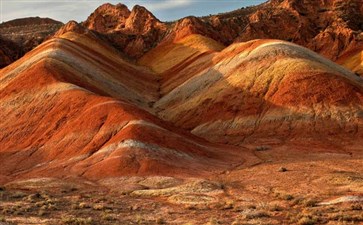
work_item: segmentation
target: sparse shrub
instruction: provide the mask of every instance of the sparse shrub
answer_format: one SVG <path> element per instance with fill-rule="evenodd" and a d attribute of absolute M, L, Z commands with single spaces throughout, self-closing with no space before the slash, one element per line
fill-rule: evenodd
<path fill-rule="evenodd" d="M 279 205 L 275 204 L 273 205 L 272 205 L 269 207 L 270 211 L 276 211 L 274 212 L 278 211 L 282 211 L 283 209 L 284 208 Z"/>
<path fill-rule="evenodd" d="M 109 221 L 113 221 L 117 219 L 112 215 L 105 213 L 102 215 L 102 220 Z"/>
<path fill-rule="evenodd" d="M 195 210 L 198 208 L 194 205 L 187 205 L 184 207 L 188 210 Z"/>
<path fill-rule="evenodd" d="M 305 216 L 301 218 L 300 219 L 298 222 L 299 225 L 313 225 L 317 223 L 317 219 L 315 218 L 310 217 L 306 216 Z"/>
<path fill-rule="evenodd" d="M 296 197 L 298 198 L 294 198 L 293 204 L 296 205 L 302 205 L 306 200 L 302 197 Z"/>
<path fill-rule="evenodd" d="M 142 224 L 144 220 L 142 216 L 140 215 L 136 215 L 135 220 L 136 223 L 138 224 Z"/>
<path fill-rule="evenodd" d="M 256 209 L 258 207 L 255 205 L 251 205 L 253 204 L 249 205 L 248 204 L 247 209 Z"/>
<path fill-rule="evenodd" d="M 102 210 L 106 207 L 102 204 L 95 204 L 94 206 L 93 204 L 93 209 L 96 210 Z"/>
<path fill-rule="evenodd" d="M 30 202 L 33 203 L 34 203 L 42 199 L 41 195 L 38 193 L 34 193 L 36 194 L 32 194 L 28 196 L 25 200 Z"/>
<path fill-rule="evenodd" d="M 294 199 L 294 196 L 290 194 L 284 194 L 286 195 L 282 195 L 281 198 L 282 199 L 288 201 L 290 201 Z"/>
<path fill-rule="evenodd" d="M 93 219 L 89 217 L 90 218 L 81 218 L 69 217 L 65 217 L 61 219 L 61 221 L 63 224 L 70 225 L 90 225 L 94 224 L 94 223 Z"/>
<path fill-rule="evenodd" d="M 235 204 L 236 203 L 232 200 L 226 200 L 228 201 L 224 202 L 223 206 L 221 208 L 225 210 L 232 209 L 234 208 Z"/>
<path fill-rule="evenodd" d="M 272 148 L 269 146 L 258 146 L 254 149 L 257 151 L 264 151 L 269 150 Z"/>
<path fill-rule="evenodd" d="M 38 213 L 38 216 L 42 216 L 41 217 L 46 215 L 46 213 L 47 215 L 46 210 L 41 209 Z"/>
<path fill-rule="evenodd" d="M 89 204 L 85 203 L 86 202 L 81 202 L 81 204 L 80 202 L 78 206 L 79 208 L 80 209 L 90 208 Z"/>
<path fill-rule="evenodd" d="M 6 215 L 10 215 L 14 213 L 15 210 L 12 208 L 5 208 L 2 210 L 2 214 Z"/>
<path fill-rule="evenodd" d="M 219 225 L 220 224 L 218 220 L 216 218 L 212 217 L 213 218 L 210 218 L 208 222 L 207 221 L 206 225 Z"/>
<path fill-rule="evenodd" d="M 54 205 L 48 205 L 48 210 L 57 210 L 58 208 Z"/>
<path fill-rule="evenodd" d="M 317 200 L 313 199 L 308 199 L 304 201 L 303 204 L 305 207 L 313 207 L 317 206 L 318 202 Z"/>
<path fill-rule="evenodd" d="M 35 205 L 36 207 L 40 207 L 48 205 L 47 204 L 47 202 L 45 201 L 39 201 L 41 202 L 36 202 Z"/>
<path fill-rule="evenodd" d="M 342 222 L 362 222 L 363 220 L 363 215 L 350 215 L 346 213 L 338 213 L 330 215 L 328 219 Z"/>
<path fill-rule="evenodd" d="M 259 210 L 260 211 L 255 211 L 249 212 L 243 215 L 244 219 L 254 219 L 267 217 L 271 216 L 265 211 Z"/>
<path fill-rule="evenodd" d="M 238 218 L 234 220 L 231 224 L 232 225 L 242 225 L 243 224 L 241 219 Z"/>
<path fill-rule="evenodd" d="M 21 192 L 16 192 L 12 194 L 11 197 L 17 199 L 23 198 L 27 195 L 25 193 Z"/>
<path fill-rule="evenodd" d="M 75 204 L 72 204 L 71 207 L 73 210 L 78 210 L 79 209 L 79 205 Z"/>
<path fill-rule="evenodd" d="M 354 204 L 352 205 L 351 206 L 351 210 L 357 210 L 355 211 L 363 210 L 363 209 L 362 205 L 358 204 Z"/>
<path fill-rule="evenodd" d="M 21 209 L 17 209 L 12 213 L 15 215 L 24 215 L 24 213 Z"/>
<path fill-rule="evenodd" d="M 166 224 L 166 221 L 164 219 L 160 217 L 160 219 L 159 217 L 156 221 L 157 224 Z"/>

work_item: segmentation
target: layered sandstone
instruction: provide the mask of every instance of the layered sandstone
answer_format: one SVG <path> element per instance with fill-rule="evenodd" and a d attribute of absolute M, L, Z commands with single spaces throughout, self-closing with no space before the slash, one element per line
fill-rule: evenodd
<path fill-rule="evenodd" d="M 154 116 L 150 107 L 158 98 L 158 77 L 145 68 L 127 62 L 111 47 L 93 35 L 69 31 L 44 43 L 13 64 L 0 71 L 0 115 L 3 119 L 0 125 L 2 131 L 0 135 L 0 153 L 2 164 L 0 171 L 2 176 L 20 178 L 38 176 L 82 176 L 92 179 L 133 174 L 174 174 L 203 173 L 209 168 L 216 169 L 225 167 L 233 162 L 233 147 L 224 147 L 209 143 Z M 67 26 L 74 27 L 75 23 Z"/>
<path fill-rule="evenodd" d="M 363 134 L 363 81 L 361 77 L 308 49 L 290 42 L 270 39 L 263 39 L 227 44 L 231 41 L 213 28 L 218 23 L 226 23 L 231 20 L 230 15 L 238 15 L 241 11 L 219 15 L 220 19 L 214 18 L 214 25 L 203 26 L 209 18 L 188 17 L 171 25 L 160 22 L 144 8 L 136 6 L 130 12 L 124 5 L 102 5 L 83 25 L 73 21 L 65 25 L 53 36 L 17 61 L 0 70 L 0 131 L 0 155 L 2 162 L 0 177 L 7 179 L 46 176 L 81 176 L 92 179 L 125 175 L 172 175 L 191 174 L 195 176 L 256 163 L 256 158 L 245 146 L 256 146 L 260 145 L 279 146 L 297 142 L 307 149 L 312 142 L 325 146 L 329 144 L 354 143 L 360 147 Z M 288 0 L 271 2 L 258 6 L 263 8 L 276 7 L 283 12 L 295 7 L 304 19 L 309 13 L 302 13 L 301 7 L 309 7 Z M 358 44 L 353 50 L 346 49 L 338 54 L 346 67 L 360 63 Z M 256 24 L 262 23 L 263 14 L 250 7 L 243 18 L 255 19 Z M 336 7 L 334 2 L 320 1 L 326 7 Z M 117 41 L 128 36 L 126 43 Z"/>

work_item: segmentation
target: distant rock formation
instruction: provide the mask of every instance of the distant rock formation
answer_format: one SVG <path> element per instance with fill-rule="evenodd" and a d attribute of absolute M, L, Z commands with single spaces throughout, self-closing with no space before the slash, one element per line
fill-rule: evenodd
<path fill-rule="evenodd" d="M 211 38 L 226 46 L 233 43 L 249 41 L 255 39 L 278 39 L 293 42 L 308 48 L 334 61 L 338 61 L 343 64 L 342 56 L 363 50 L 363 2 L 359 0 L 325 0 L 302 2 L 298 0 L 271 0 L 260 5 L 240 9 L 230 12 L 202 17 L 188 17 L 172 22 L 162 22 L 144 7 L 136 5 L 131 11 L 123 4 L 114 5 L 107 3 L 97 8 L 81 25 L 88 29 L 93 31 L 101 38 L 109 43 L 125 55 L 134 60 L 141 58 L 144 54 L 162 43 L 167 42 L 177 41 L 191 34 L 197 34 Z M 39 44 L 50 34 L 54 33 L 60 27 L 60 23 L 49 19 L 27 18 L 8 22 L 0 26 L 0 31 L 3 37 L 12 41 L 18 45 L 21 50 L 20 56 Z M 11 61 L 17 57 L 7 55 L 1 58 L 5 61 L 7 57 Z M 361 73 L 360 69 L 355 72 Z"/>
<path fill-rule="evenodd" d="M 3 53 L 0 53 L 0 68 L 5 66 L 16 60 L 32 49 L 40 44 L 49 36 L 55 33 L 62 25 L 62 23 L 48 18 L 31 17 L 27 18 L 18 19 L 10 21 L 0 24 L 0 37 L 4 42 L 11 43 L 7 48 L 8 50 L 0 46 L 0 51 Z"/>

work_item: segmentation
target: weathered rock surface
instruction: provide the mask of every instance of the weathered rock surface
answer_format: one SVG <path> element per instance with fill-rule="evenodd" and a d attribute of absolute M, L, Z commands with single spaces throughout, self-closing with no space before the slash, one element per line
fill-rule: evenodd
<path fill-rule="evenodd" d="M 362 88 L 363 80 L 348 70 L 303 47 L 287 42 L 267 40 L 258 40 L 244 43 L 234 44 L 217 53 L 211 51 L 198 57 L 187 57 L 190 61 L 182 66 L 176 63 L 173 67 L 168 66 L 168 71 L 164 73 L 161 82 L 161 98 L 153 105 L 160 117 L 192 132 L 213 142 L 240 144 L 264 139 L 272 143 L 281 143 L 290 139 L 305 138 L 321 139 L 342 135 L 348 137 L 356 136 L 361 137 L 362 119 Z M 167 52 L 153 55 L 154 62 L 160 66 L 157 56 L 162 59 L 171 53 Z M 199 41 L 196 35 L 194 40 L 197 46 Z M 157 51 L 158 47 L 145 56 Z M 188 48 L 197 49 L 190 44 Z M 169 49 L 162 45 L 161 49 Z"/>
<path fill-rule="evenodd" d="M 236 43 L 231 42 L 243 41 L 243 32 L 250 32 L 248 27 L 241 33 L 236 34 L 217 29 L 220 24 L 233 22 L 236 27 L 245 20 L 250 27 L 262 24 L 265 19 L 272 28 L 274 22 L 264 10 L 271 8 L 285 16 L 289 10 L 304 21 L 304 29 L 310 36 L 297 36 L 296 42 L 307 46 L 315 37 L 309 27 L 317 18 L 305 20 L 316 6 L 300 5 L 296 0 L 271 1 L 263 5 L 213 17 L 207 18 L 188 17 L 173 24 L 162 23 L 143 7 L 136 6 L 130 11 L 123 5 L 103 5 L 82 24 L 72 21 L 63 26 L 50 38 L 15 62 L 0 70 L 0 158 L 2 163 L 0 169 L 0 181 L 36 177 L 55 177 L 80 176 L 90 179 L 128 175 L 177 175 L 187 174 L 195 176 L 214 173 L 255 164 L 261 161 L 244 146 L 261 144 L 273 145 L 290 144 L 296 141 L 309 149 L 311 141 L 326 146 L 330 144 L 354 143 L 359 150 L 363 134 L 363 78 L 304 47 L 282 40 L 262 39 Z M 358 39 L 352 35 L 353 51 L 347 44 L 331 55 L 345 62 L 359 50 Z M 195 197 L 180 195 L 171 200 L 186 202 Z M 319 1 L 325 7 L 336 7 L 338 2 Z M 353 30 L 358 22 L 349 23 L 345 21 L 346 29 Z M 243 19 L 233 19 L 234 15 L 243 15 Z M 290 36 L 278 36 L 283 40 Z"/>
<path fill-rule="evenodd" d="M 110 4 L 104 4 L 94 11 L 83 24 L 87 28 L 97 32 L 106 39 L 114 46 L 130 57 L 133 58 L 137 58 L 143 55 L 147 51 L 157 44 L 162 38 L 167 29 L 166 25 L 160 21 L 150 12 L 146 8 L 137 5 L 130 11 L 125 5 L 121 4 L 114 5 Z"/>
<path fill-rule="evenodd" d="M 225 45 L 235 42 L 243 42 L 251 40 L 264 38 L 286 40 L 305 46 L 333 60 L 337 60 L 341 55 L 353 49 L 363 47 L 361 35 L 363 24 L 362 2 L 358 0 L 311 1 L 303 3 L 297 0 L 271 0 L 266 3 L 253 7 L 244 8 L 227 13 L 204 17 L 187 17 L 172 23 L 162 23 L 143 7 L 137 6 L 130 12 L 126 6 L 120 4 L 115 6 L 110 4 L 106 4 L 98 8 L 87 20 L 84 25 L 90 29 L 103 33 L 107 33 L 113 43 L 122 50 L 126 50 L 129 42 L 138 47 L 133 47 L 138 54 L 126 52 L 133 57 L 139 57 L 160 42 L 178 40 L 191 34 L 199 34 L 213 39 Z M 128 36 L 132 41 L 128 39 L 117 39 L 111 34 L 116 32 Z M 148 43 L 145 38 L 153 41 Z"/>
<path fill-rule="evenodd" d="M 13 64 L 1 70 L 0 77 L 0 115 L 3 119 L 0 124 L 0 156 L 2 163 L 0 175 L 21 178 L 27 177 L 48 176 L 64 177 L 70 175 L 83 176 L 92 179 L 132 174 L 203 174 L 209 167 L 211 171 L 228 166 L 235 161 L 233 147 L 225 147 L 207 142 L 168 123 L 162 121 L 152 114 L 151 104 L 158 99 L 158 77 L 145 68 L 127 62 L 109 46 L 93 35 L 69 31 L 44 43 Z M 73 23 L 67 25 L 71 30 L 78 27 Z"/>

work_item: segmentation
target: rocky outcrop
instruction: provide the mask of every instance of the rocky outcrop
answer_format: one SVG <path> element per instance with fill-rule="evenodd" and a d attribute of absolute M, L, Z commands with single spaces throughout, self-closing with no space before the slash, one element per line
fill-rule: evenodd
<path fill-rule="evenodd" d="M 240 36 L 237 40 L 242 41 L 250 40 L 256 38 L 274 38 L 292 41 L 296 43 L 307 47 L 321 54 L 330 59 L 335 60 L 346 52 L 358 47 L 359 48 L 363 46 L 362 40 L 359 37 L 363 29 L 362 2 L 357 0 L 343 1 L 312 1 L 307 4 L 300 1 L 287 0 L 283 1 L 272 1 L 260 10 L 250 16 L 250 22 L 246 28 L 246 32 Z M 280 28 L 284 32 L 279 32 Z"/>
<path fill-rule="evenodd" d="M 95 10 L 95 12 L 90 15 L 86 21 L 82 23 L 85 27 L 98 33 L 105 38 L 115 47 L 127 55 L 132 58 L 139 58 L 146 52 L 159 43 L 167 29 L 167 26 L 161 22 L 151 13 L 146 8 L 137 5 L 130 11 L 125 5 L 121 4 L 114 5 L 110 4 L 104 4 Z"/>
<path fill-rule="evenodd" d="M 146 52 L 163 42 L 177 41 L 191 34 L 199 34 L 215 40 L 225 45 L 237 42 L 243 42 L 255 39 L 262 39 L 267 38 L 285 40 L 299 44 L 319 53 L 332 60 L 336 60 L 345 53 L 358 48 L 363 48 L 363 43 L 360 37 L 361 30 L 363 29 L 362 2 L 358 0 L 343 1 L 339 0 L 329 1 L 315 1 L 303 2 L 296 0 L 272 0 L 266 3 L 252 7 L 242 8 L 231 12 L 203 17 L 187 17 L 172 23 L 164 23 L 155 18 L 151 13 L 141 6 L 135 6 L 131 11 L 124 5 L 120 4 L 116 5 L 106 4 L 98 8 L 83 24 L 88 28 L 105 35 L 114 46 L 128 55 L 132 58 L 139 58 Z"/>

